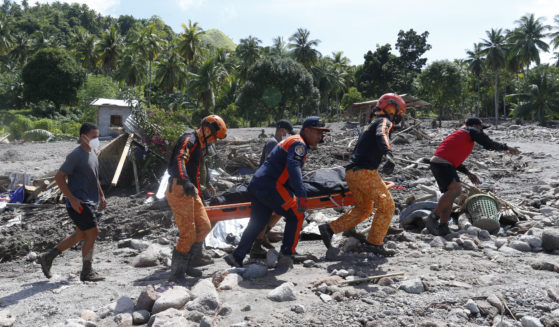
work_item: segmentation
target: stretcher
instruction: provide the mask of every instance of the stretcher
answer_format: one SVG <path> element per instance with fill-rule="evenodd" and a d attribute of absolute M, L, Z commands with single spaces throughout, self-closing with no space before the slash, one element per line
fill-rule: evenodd
<path fill-rule="evenodd" d="M 250 217 L 251 209 L 251 202 L 245 202 L 243 203 L 239 203 L 222 205 L 210 206 L 205 208 L 209 218 L 210 222 L 214 223 L 220 221 Z M 308 209 L 311 210 L 333 208 L 354 205 L 354 199 L 351 192 L 349 190 L 348 192 L 344 192 L 308 197 Z M 394 183 L 385 181 L 388 188 L 394 188 Z"/>

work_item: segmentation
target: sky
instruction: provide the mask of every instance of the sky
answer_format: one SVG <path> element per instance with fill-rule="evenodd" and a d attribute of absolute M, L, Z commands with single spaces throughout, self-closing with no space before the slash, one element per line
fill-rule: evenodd
<path fill-rule="evenodd" d="M 112 16 L 131 15 L 137 18 L 148 18 L 156 14 L 177 32 L 182 31 L 181 24 L 192 20 L 205 30 L 217 28 L 238 44 L 240 39 L 252 36 L 261 40 L 263 46 L 271 45 L 273 37 L 282 36 L 286 42 L 299 27 L 310 31 L 310 38 L 320 40 L 318 50 L 324 55 L 329 55 L 333 52 L 343 51 L 353 65 L 362 64 L 364 54 L 378 45 L 391 44 L 394 49 L 399 30 L 414 29 L 418 34 L 429 31 L 427 42 L 433 46 L 425 55 L 429 62 L 436 60 L 466 58 L 465 52 L 486 37 L 485 32 L 493 28 L 514 29 L 516 21 L 525 14 L 532 13 L 545 19 L 544 23 L 554 25 L 553 17 L 559 14 L 559 0 L 460 0 L 402 0 L 398 1 L 358 0 L 154 0 L 77 0 L 68 2 L 84 3 L 103 14 Z M 540 54 L 543 62 L 550 62 L 552 54 Z M 37 0 L 43 4 L 52 0 Z M 38 1 L 28 1 L 32 4 Z"/>

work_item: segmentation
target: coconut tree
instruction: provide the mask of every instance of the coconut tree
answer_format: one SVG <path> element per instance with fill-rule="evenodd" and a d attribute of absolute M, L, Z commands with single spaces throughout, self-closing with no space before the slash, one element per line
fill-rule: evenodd
<path fill-rule="evenodd" d="M 9 28 L 10 25 L 8 19 L 5 15 L 1 15 L 0 18 L 0 56 L 6 54 L 10 51 L 11 47 L 12 39 L 11 34 Z"/>
<path fill-rule="evenodd" d="M 30 40 L 27 34 L 22 32 L 19 32 L 12 37 L 12 47 L 9 53 L 9 57 L 18 63 L 23 66 L 27 61 L 29 54 L 30 44 Z"/>
<path fill-rule="evenodd" d="M 95 35 L 90 34 L 86 29 L 80 28 L 74 32 L 72 36 L 73 50 L 74 54 L 83 67 L 90 71 L 94 71 L 96 67 L 97 58 L 96 57 L 96 45 L 98 41 Z"/>
<path fill-rule="evenodd" d="M 282 57 L 284 57 L 288 55 L 287 45 L 283 37 L 279 36 L 272 40 L 271 54 L 276 55 Z"/>
<path fill-rule="evenodd" d="M 157 26 L 155 22 L 145 28 L 139 33 L 139 37 L 135 43 L 134 42 L 134 47 L 147 59 L 148 65 L 148 74 L 147 101 L 149 106 L 150 100 L 151 89 L 152 73 L 152 64 L 154 60 L 156 60 L 162 48 L 166 42 L 157 32 Z"/>
<path fill-rule="evenodd" d="M 493 71 L 494 77 L 494 94 L 495 116 L 495 123 L 498 123 L 498 107 L 499 103 L 498 92 L 498 79 L 499 71 L 505 67 L 506 61 L 506 38 L 501 29 L 491 29 L 490 31 L 486 31 L 487 39 L 483 39 L 481 45 L 482 54 L 485 55 L 487 67 Z"/>
<path fill-rule="evenodd" d="M 481 96 L 481 78 L 483 70 L 484 65 L 485 65 L 484 61 L 484 57 L 482 53 L 481 43 L 474 43 L 472 50 L 467 50 L 467 56 L 466 63 L 470 66 L 468 66 L 471 73 L 475 76 L 476 80 L 476 87 L 478 95 L 478 101 L 476 105 L 476 116 L 480 116 Z"/>
<path fill-rule="evenodd" d="M 310 40 L 310 33 L 307 29 L 299 28 L 289 39 L 290 43 L 288 45 L 289 48 L 292 49 L 292 54 L 295 60 L 300 63 L 308 69 L 306 70 L 310 70 L 311 66 L 317 62 L 320 52 L 314 48 L 321 42 L 318 39 L 314 40 Z"/>
<path fill-rule="evenodd" d="M 199 27 L 197 22 L 192 23 L 189 19 L 188 26 L 182 23 L 183 32 L 179 36 L 180 40 L 178 44 L 178 50 L 180 55 L 184 58 L 187 65 L 193 67 L 194 62 L 195 58 L 199 55 L 202 47 L 202 40 L 201 38 L 204 33 L 203 29 Z"/>
<path fill-rule="evenodd" d="M 175 48 L 171 47 L 166 50 L 164 55 L 159 58 L 157 68 L 155 79 L 157 81 L 159 88 L 168 94 L 172 93 L 175 88 L 179 89 L 186 86 L 186 65 L 183 60 L 183 59 L 178 53 Z"/>
<path fill-rule="evenodd" d="M 514 113 L 517 116 L 525 117 L 531 114 L 535 114 L 537 119 L 541 122 L 545 121 L 547 116 L 555 116 L 559 115 L 559 86 L 558 77 L 548 65 L 541 65 L 533 69 L 527 77 L 528 84 L 527 91 L 520 95 L 522 102 L 516 109 Z"/>
<path fill-rule="evenodd" d="M 96 50 L 98 58 L 97 65 L 101 67 L 107 73 L 111 74 L 115 68 L 118 61 L 122 54 L 123 42 L 123 38 L 118 32 L 114 25 L 111 25 L 109 29 L 104 31 L 101 38 L 100 42 L 96 45 Z"/>
<path fill-rule="evenodd" d="M 252 36 L 248 37 L 240 40 L 240 42 L 236 49 L 236 53 L 241 62 L 239 70 L 240 70 L 240 76 L 242 80 L 246 80 L 246 75 L 249 68 L 252 65 L 257 61 L 260 56 L 261 49 L 259 45 L 261 42 L 261 40 Z"/>
<path fill-rule="evenodd" d="M 196 73 L 189 73 L 190 81 L 189 88 L 193 94 L 197 94 L 198 98 L 202 103 L 204 107 L 207 111 L 215 107 L 215 91 L 218 89 L 221 82 L 229 80 L 229 76 L 224 67 L 213 58 L 207 58 L 198 69 Z"/>
<path fill-rule="evenodd" d="M 516 56 L 520 62 L 525 68 L 525 74 L 526 74 L 531 63 L 534 62 L 538 65 L 540 64 L 540 51 L 549 52 L 549 45 L 542 39 L 547 36 L 546 33 L 551 27 L 542 23 L 543 19 L 542 17 L 536 19 L 533 14 L 527 14 L 515 22 L 518 26 L 514 30 L 509 32 L 507 36 L 509 44 L 511 45 L 512 55 Z"/>
<path fill-rule="evenodd" d="M 128 49 L 121 58 L 118 63 L 118 68 L 115 73 L 115 79 L 123 82 L 130 86 L 135 86 L 145 83 L 147 68 L 146 70 L 147 64 L 145 58 L 142 54 L 137 51 L 133 49 Z"/>

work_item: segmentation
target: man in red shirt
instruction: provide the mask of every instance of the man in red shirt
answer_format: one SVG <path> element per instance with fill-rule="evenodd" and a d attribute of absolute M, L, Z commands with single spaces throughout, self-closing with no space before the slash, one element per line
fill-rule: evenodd
<path fill-rule="evenodd" d="M 481 183 L 478 177 L 467 169 L 463 164 L 466 159 L 471 153 L 476 142 L 488 150 L 493 150 L 508 151 L 512 154 L 519 154 L 519 149 L 507 146 L 506 144 L 496 142 L 490 139 L 488 135 L 483 132 L 483 129 L 488 127 L 478 118 L 468 118 L 464 126 L 454 132 L 443 140 L 434 154 L 430 161 L 430 168 L 438 184 L 440 191 L 444 193 L 441 197 L 436 207 L 427 218 L 426 228 L 434 235 L 439 235 L 443 236 L 449 234 L 448 221 L 450 217 L 453 202 L 457 196 L 461 194 L 461 185 L 457 170 L 467 175 L 471 182 L 475 184 Z"/>

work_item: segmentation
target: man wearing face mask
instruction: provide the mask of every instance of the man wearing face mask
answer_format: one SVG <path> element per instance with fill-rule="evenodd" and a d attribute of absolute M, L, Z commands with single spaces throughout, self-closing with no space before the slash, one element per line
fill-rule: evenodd
<path fill-rule="evenodd" d="M 197 265 L 209 264 L 214 261 L 208 256 L 202 253 L 202 243 L 211 229 L 211 225 L 202 201 L 200 197 L 201 191 L 199 178 L 203 156 L 214 153 L 213 144 L 219 139 L 224 139 L 227 134 L 227 127 L 222 118 L 216 115 L 211 115 L 202 119 L 199 129 L 191 133 L 186 133 L 181 136 L 175 145 L 169 160 L 168 171 L 170 175 L 168 188 L 166 192 L 166 198 L 173 212 L 176 224 L 179 231 L 179 239 L 172 256 L 171 274 L 168 281 L 175 282 L 185 282 L 185 273 L 193 277 L 198 277 L 202 275 L 201 271 L 194 269 L 194 260 L 199 261 Z"/>
<path fill-rule="evenodd" d="M 389 134 L 394 122 L 400 122 L 406 110 L 406 103 L 398 94 L 388 93 L 381 96 L 373 112 L 374 114 L 372 121 L 359 137 L 350 159 L 350 163 L 346 168 L 346 180 L 349 188 L 355 200 L 355 207 L 351 210 L 331 223 L 319 225 L 319 230 L 324 243 L 328 249 L 332 246 L 331 241 L 333 235 L 347 230 L 368 218 L 376 205 L 374 217 L 365 245 L 366 251 L 385 256 L 393 256 L 396 252 L 383 246 L 384 240 L 394 213 L 395 205 L 390 192 L 378 172 L 381 161 L 384 155 L 387 161 L 380 171 L 386 174 L 391 174 L 396 166 L 389 140 Z"/>
<path fill-rule="evenodd" d="M 40 255 L 39 259 L 44 275 L 48 278 L 52 277 L 50 270 L 54 259 L 61 253 L 79 242 L 83 240 L 82 251 L 83 266 L 80 276 L 80 281 L 101 281 L 105 278 L 92 270 L 92 263 L 94 244 L 99 232 L 98 224 L 99 220 L 96 208 L 99 204 L 99 210 L 104 210 L 107 204 L 106 200 L 98 179 L 98 158 L 94 152 L 99 146 L 99 129 L 91 123 L 84 123 L 80 129 L 80 145 L 67 156 L 66 160 L 60 168 L 55 177 L 55 181 L 66 198 L 66 205 L 69 216 L 76 226 L 75 232 L 64 239 L 54 248 Z"/>
<path fill-rule="evenodd" d="M 507 146 L 506 144 L 492 141 L 489 136 L 482 131 L 490 126 L 484 125 L 480 118 L 468 118 L 463 126 L 444 139 L 434 154 L 430 161 L 430 168 L 436 180 L 440 190 L 443 194 L 439 200 L 437 205 L 428 217 L 426 223 L 427 229 L 434 235 L 444 236 L 450 233 L 448 223 L 455 198 L 461 194 L 461 184 L 458 176 L 457 171 L 464 173 L 474 185 L 482 183 L 477 176 L 469 171 L 463 164 L 473 150 L 474 142 L 478 143 L 488 150 L 493 150 L 508 151 L 515 156 L 520 151 L 516 148 Z"/>
<path fill-rule="evenodd" d="M 290 136 L 295 134 L 291 123 L 286 120 L 281 120 L 276 123 L 276 128 L 274 136 L 268 139 L 264 147 L 262 152 L 259 166 L 263 165 L 269 155 L 277 144 Z M 263 246 L 269 249 L 273 248 L 273 246 L 269 241 L 267 237 L 268 233 L 279 220 L 281 216 L 273 212 L 267 225 L 258 236 L 253 245 L 250 252 L 250 258 L 265 258 L 267 253 L 268 252 L 261 247 Z"/>
<path fill-rule="evenodd" d="M 303 123 L 300 134 L 291 136 L 279 143 L 271 152 L 263 165 L 259 167 L 248 186 L 248 192 L 251 199 L 251 217 L 238 246 L 225 260 L 231 266 L 242 267 L 244 259 L 258 235 L 268 223 L 273 212 L 285 217 L 286 222 L 280 254 L 288 259 L 295 251 L 304 218 L 304 212 L 308 209 L 306 190 L 303 184 L 301 170 L 304 164 L 309 147 L 315 147 L 324 138 L 324 133 L 330 131 L 319 117 L 312 116 L 306 119 Z"/>

